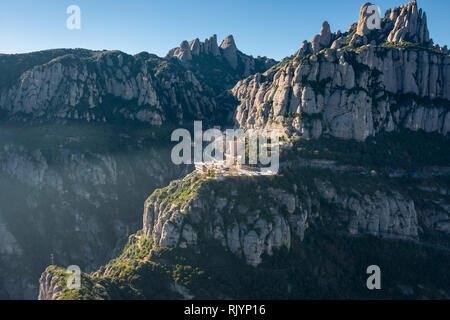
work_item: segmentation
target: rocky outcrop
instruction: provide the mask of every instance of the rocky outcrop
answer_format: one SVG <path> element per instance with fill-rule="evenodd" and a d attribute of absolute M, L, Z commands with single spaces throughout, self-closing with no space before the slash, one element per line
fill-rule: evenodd
<path fill-rule="evenodd" d="M 388 37 L 388 41 L 393 42 L 401 42 L 406 41 L 423 44 L 424 45 L 429 45 L 430 43 L 429 33 L 427 25 L 427 17 L 425 12 L 418 8 L 416 1 L 412 1 L 406 5 L 395 9 L 386 13 L 387 23 L 394 26 L 390 32 Z"/>
<path fill-rule="evenodd" d="M 183 40 L 179 47 L 174 48 L 169 51 L 166 56 L 170 58 L 170 57 L 174 57 L 185 63 L 191 61 L 193 56 L 198 56 L 202 54 L 214 56 L 220 56 L 221 54 L 217 42 L 217 35 L 214 35 L 202 42 L 197 38 L 189 42 Z"/>
<path fill-rule="evenodd" d="M 383 19 L 378 21 L 380 13 L 378 8 L 371 3 L 367 3 L 362 6 L 360 12 L 360 17 L 357 25 L 357 29 L 356 33 L 353 37 L 351 43 L 358 44 L 366 44 L 370 42 L 381 43 L 385 41 L 396 43 L 407 42 L 417 43 L 426 47 L 431 47 L 433 43 L 429 36 L 426 13 L 419 9 L 416 1 L 412 1 L 407 4 L 396 8 L 387 10 Z"/>
<path fill-rule="evenodd" d="M 217 43 L 217 36 L 214 35 L 202 43 L 198 38 L 189 42 L 183 41 L 180 46 L 169 51 L 165 58 L 175 58 L 180 61 L 183 65 L 193 71 L 196 75 L 203 69 L 202 60 L 214 61 L 214 69 L 219 70 L 222 74 L 223 82 L 227 85 L 234 85 L 238 80 L 248 76 L 257 72 L 263 72 L 274 65 L 277 61 L 263 57 L 259 57 L 255 58 L 245 54 L 238 50 L 232 35 L 227 36 L 222 42 L 219 47 Z M 208 72 L 215 72 L 212 69 Z M 207 65 L 211 69 L 211 64 Z M 215 84 L 210 83 L 211 87 Z"/>
<path fill-rule="evenodd" d="M 250 265 L 256 266 L 261 263 L 263 254 L 272 255 L 273 251 L 285 246 L 289 248 L 295 239 L 302 240 L 310 225 L 326 220 L 327 214 L 331 214 L 335 223 L 350 235 L 367 234 L 386 238 L 403 239 L 418 239 L 419 235 L 418 218 L 414 203 L 409 197 L 397 192 L 390 194 L 380 190 L 368 194 L 359 192 L 348 187 L 348 192 L 339 191 L 330 181 L 317 179 L 314 184 L 300 183 L 284 188 L 272 187 L 264 188 L 264 181 L 242 181 L 242 185 L 238 186 L 231 181 L 219 182 L 212 181 L 200 183 L 200 187 L 196 190 L 197 178 L 189 176 L 182 181 L 172 182 L 169 187 L 155 192 L 146 202 L 143 221 L 145 236 L 152 240 L 156 246 L 167 247 L 195 248 L 201 242 L 214 240 L 220 242 L 225 249 L 245 259 Z M 178 191 L 195 188 L 190 198 L 185 198 L 184 202 L 178 202 Z M 335 209 L 324 209 L 329 206 Z M 244 190 L 252 190 L 251 194 Z M 334 228 L 328 225 L 324 228 Z M 324 207 L 323 202 L 329 204 Z"/>
<path fill-rule="evenodd" d="M 54 267 L 49 267 L 41 276 L 39 282 L 39 291 L 38 300 L 59 300 L 62 294 L 63 289 L 60 283 L 60 279 L 52 271 Z"/>
<path fill-rule="evenodd" d="M 328 23 L 324 23 L 321 34 L 313 38 L 312 43 L 304 42 L 301 48 L 294 56 L 263 74 L 258 74 L 241 81 L 231 90 L 240 103 L 235 114 L 236 123 L 241 127 L 250 128 L 274 127 L 283 129 L 288 137 L 303 136 L 317 138 L 325 134 L 341 138 L 363 140 L 380 132 L 389 132 L 403 128 L 436 132 L 447 135 L 450 130 L 450 56 L 441 50 L 425 47 L 426 43 L 420 42 L 423 37 L 419 34 L 417 39 L 406 32 L 395 32 L 396 37 L 402 33 L 403 41 L 407 39 L 417 41 L 415 44 L 402 42 L 398 44 L 390 42 L 379 45 L 375 42 L 356 48 L 343 48 L 353 35 L 363 37 L 356 32 L 356 25 L 352 26 L 348 32 L 340 37 L 330 33 Z M 404 20 L 410 31 L 426 29 L 421 13 L 417 12 L 416 3 L 411 3 L 404 7 L 394 9 L 390 15 L 397 25 Z M 413 29 L 414 23 L 421 26 Z M 385 42 L 388 35 L 382 35 Z"/>
<path fill-rule="evenodd" d="M 322 24 L 322 28 L 320 34 L 313 37 L 311 41 L 312 52 L 318 52 L 322 50 L 324 48 L 328 48 L 330 45 L 332 39 L 336 37 L 336 36 L 331 34 L 330 24 L 326 21 Z"/>

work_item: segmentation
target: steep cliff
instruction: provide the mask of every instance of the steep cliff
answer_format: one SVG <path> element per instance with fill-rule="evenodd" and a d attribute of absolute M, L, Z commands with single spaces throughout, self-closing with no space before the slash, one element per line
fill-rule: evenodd
<path fill-rule="evenodd" d="M 0 54 L 0 298 L 35 299 L 38 290 L 36 280 L 44 267 L 49 264 L 51 254 L 55 263 L 62 265 L 77 264 L 85 271 L 92 271 L 115 255 L 128 235 L 137 230 L 141 220 L 140 209 L 148 192 L 188 173 L 191 169 L 187 166 L 176 167 L 170 160 L 170 134 L 173 129 L 172 125 L 189 124 L 194 120 L 202 120 L 207 124 L 221 125 L 230 122 L 236 101 L 227 91 L 238 80 L 255 71 L 264 71 L 275 63 L 265 59 L 255 59 L 238 51 L 239 63 L 246 61 L 246 72 L 231 68 L 225 57 L 230 55 L 226 45 L 219 49 L 210 42 L 211 49 L 202 49 L 203 60 L 197 60 L 195 66 L 186 66 L 179 59 L 163 58 L 144 52 L 133 56 L 119 51 L 94 51 L 82 49 L 60 49 L 13 55 Z M 217 65 L 219 72 L 214 71 L 213 65 Z M 215 60 L 214 51 L 220 55 Z"/>
<path fill-rule="evenodd" d="M 368 234 L 385 237 L 404 239 L 418 239 L 418 217 L 412 200 L 397 191 L 377 190 L 365 194 L 359 193 L 350 186 L 343 190 L 337 191 L 338 186 L 319 178 L 310 180 L 305 178 L 300 184 L 287 184 L 289 180 L 284 178 L 250 181 L 246 178 L 229 179 L 225 181 L 205 183 L 188 176 L 185 180 L 171 184 L 166 188 L 155 192 L 147 201 L 144 213 L 144 233 L 156 246 L 184 248 L 194 246 L 199 242 L 219 240 L 226 250 L 243 257 L 251 265 L 256 266 L 261 263 L 263 254 L 272 255 L 274 249 L 279 249 L 284 246 L 290 247 L 294 238 L 303 239 L 308 226 L 318 219 L 325 219 L 324 207 L 331 206 L 335 214 L 332 218 L 337 222 L 343 221 L 342 229 L 352 234 Z M 190 198 L 184 194 L 192 194 L 196 192 L 198 196 Z M 321 200 L 327 204 L 321 206 Z"/>
<path fill-rule="evenodd" d="M 386 12 L 378 28 L 368 28 L 373 13 L 369 2 L 361 7 L 359 20 L 345 32 L 333 31 L 325 21 L 319 34 L 304 42 L 298 52 L 279 63 L 264 57 L 251 57 L 238 50 L 232 35 L 218 45 L 216 35 L 204 41 L 184 41 L 162 58 L 144 52 L 133 56 L 121 52 L 59 49 L 18 55 L 0 55 L 0 120 L 4 120 L 0 126 L 0 298 L 35 298 L 39 289 L 39 299 L 219 299 L 384 298 L 449 299 L 450 197 L 449 173 L 450 89 L 450 56 L 446 46 L 435 45 L 429 35 L 426 14 L 413 2 Z M 188 124 L 194 120 L 203 120 L 212 126 L 233 122 L 239 128 L 281 128 L 288 153 L 282 155 L 282 173 L 272 177 L 216 177 L 189 173 L 192 167 L 176 167 L 170 160 L 170 124 Z M 383 291 L 373 293 L 365 289 L 366 267 L 375 263 L 383 269 Z M 82 271 L 81 290 L 68 290 L 66 283 L 68 274 L 62 266 L 79 265 Z"/>
<path fill-rule="evenodd" d="M 17 125 L 0 125 L 0 293 L 0 299 L 35 299 L 38 289 L 36 281 L 43 269 L 52 262 L 61 265 L 78 265 L 85 271 L 94 270 L 116 255 L 116 249 L 120 250 L 127 237 L 140 227 L 142 202 L 148 197 L 148 191 L 165 185 L 172 180 L 183 176 L 189 172 L 188 166 L 175 166 L 170 161 L 170 142 L 162 138 L 170 137 L 170 131 L 133 127 L 82 124 L 54 125 L 47 126 Z"/>
<path fill-rule="evenodd" d="M 169 118 L 173 121 L 181 121 L 186 115 L 199 116 L 206 110 L 210 111 L 214 103 L 212 98 L 200 93 L 204 89 L 191 73 L 161 59 L 147 54 L 131 56 L 121 52 L 91 52 L 88 57 L 70 53 L 59 56 L 43 64 L 34 66 L 9 83 L 9 86 L 1 87 L 0 100 L 0 108 L 5 112 L 8 119 L 52 120 L 57 119 L 69 119 L 105 122 L 114 118 L 136 120 L 154 125 L 161 125 L 163 121 Z"/>
<path fill-rule="evenodd" d="M 234 106 L 234 100 L 224 91 L 238 80 L 257 71 L 264 71 L 274 63 L 260 64 L 255 68 L 255 60 L 239 52 L 240 62 L 243 58 L 247 64 L 245 72 L 234 71 L 227 75 L 218 74 L 227 81 L 214 81 L 214 70 L 210 68 L 212 62 L 200 61 L 195 72 L 186 68 L 176 60 L 160 58 L 154 55 L 143 53 L 133 56 L 117 51 L 92 51 L 80 50 L 52 50 L 36 53 L 17 55 L 0 55 L 0 66 L 5 72 L 1 79 L 0 96 L 0 114 L 4 119 L 24 121 L 77 120 L 100 122 L 134 121 L 159 126 L 164 123 L 187 123 L 190 119 L 203 120 L 216 123 L 224 122 Z M 211 118 L 211 114 L 217 115 L 217 118 Z"/>
<path fill-rule="evenodd" d="M 104 299 L 143 298 L 151 299 L 160 298 L 294 298 L 334 298 L 353 297 L 404 298 L 408 296 L 401 288 L 413 288 L 411 296 L 434 297 L 449 297 L 450 284 L 447 277 L 433 277 L 429 257 L 436 255 L 442 264 L 434 272 L 443 272 L 450 260 L 442 241 L 450 233 L 425 223 L 427 215 L 415 204 L 427 198 L 440 199 L 442 206 L 448 206 L 448 180 L 427 181 L 368 177 L 353 173 L 342 173 L 319 169 L 291 167 L 277 177 L 231 177 L 219 179 L 192 174 L 157 191 L 147 200 L 144 211 L 143 230 L 132 236 L 122 254 L 94 273 L 86 275 L 85 286 L 79 291 L 62 288 L 61 299 L 89 299 L 98 282 L 107 291 L 95 297 Z M 375 295 L 363 290 L 365 280 L 359 278 L 365 271 L 364 264 L 368 260 L 382 264 L 387 273 L 383 292 Z M 41 279 L 41 298 L 51 297 L 55 294 L 48 284 L 48 269 Z M 411 269 L 411 265 L 419 266 L 423 274 Z M 450 221 L 450 213 L 447 209 L 445 220 Z M 407 180 L 411 188 L 403 187 Z M 424 193 L 417 193 L 417 188 L 422 188 Z M 238 281 L 247 282 L 248 287 Z"/>
<path fill-rule="evenodd" d="M 239 82 L 232 91 L 240 103 L 235 114 L 236 123 L 241 127 L 252 128 L 281 128 L 290 139 L 299 136 L 318 138 L 324 135 L 347 139 L 356 139 L 361 141 L 380 132 L 390 132 L 405 128 L 416 131 L 421 130 L 447 135 L 450 129 L 450 56 L 446 48 L 433 45 L 429 38 L 425 13 L 417 9 L 417 3 L 413 1 L 407 5 L 388 11 L 382 20 L 380 29 L 366 30 L 368 3 L 362 7 L 360 21 L 343 34 L 339 31 L 332 34 L 327 21 L 323 25 L 321 34 L 314 37 L 310 43 L 305 41 L 298 52 L 264 73 L 255 75 Z"/>

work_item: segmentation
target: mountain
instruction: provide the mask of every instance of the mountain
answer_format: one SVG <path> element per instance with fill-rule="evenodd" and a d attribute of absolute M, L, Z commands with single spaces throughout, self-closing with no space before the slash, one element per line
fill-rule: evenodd
<path fill-rule="evenodd" d="M 265 58 L 253 58 L 237 50 L 232 35 L 226 38 L 219 49 L 215 36 L 203 44 L 197 40 L 191 42 L 192 52 L 183 41 L 181 47 L 171 50 L 165 59 L 145 52 L 132 56 L 119 51 L 92 51 L 81 49 L 63 49 L 16 55 L 0 55 L 0 69 L 2 73 L 0 93 L 0 115 L 4 118 L 11 120 L 43 122 L 57 120 L 78 120 L 100 122 L 126 122 L 135 121 L 157 126 L 167 123 L 183 124 L 195 119 L 217 123 L 229 115 L 234 106 L 234 100 L 225 92 L 239 80 L 255 72 L 263 72 L 276 62 Z M 217 119 L 211 119 L 211 114 L 217 115 Z"/>
<path fill-rule="evenodd" d="M 442 239 L 435 236 L 444 230 L 429 224 L 426 229 L 423 220 L 442 214 L 443 208 L 436 207 L 433 214 L 425 203 L 437 198 L 448 198 L 448 180 L 420 181 L 366 177 L 316 169 L 291 167 L 280 176 L 265 178 L 228 177 L 222 180 L 191 174 L 153 193 L 146 202 L 143 217 L 143 229 L 130 237 L 121 255 L 91 274 L 82 274 L 82 290 L 69 290 L 65 286 L 68 276 L 64 269 L 53 266 L 47 268 L 40 280 L 40 299 L 314 299 L 345 299 L 405 299 L 419 298 L 449 299 L 450 282 L 445 272 L 450 265 L 448 251 L 442 250 Z M 383 291 L 375 292 L 366 289 L 364 276 L 367 266 L 377 263 L 383 271 Z M 404 188 L 405 180 L 409 182 L 409 188 Z M 449 202 L 439 202 L 445 207 Z"/>
<path fill-rule="evenodd" d="M 446 47 L 439 47 L 429 39 L 426 14 L 418 9 L 417 3 L 413 1 L 403 6 L 387 11 L 381 22 L 381 29 L 367 30 L 366 25 L 368 3 L 362 6 L 359 21 L 351 26 L 348 31 L 331 33 L 329 24 L 324 21 L 321 33 L 308 42 L 304 41 L 301 48 L 293 55 L 264 73 L 255 75 L 240 81 L 231 91 L 240 102 L 234 119 L 240 127 L 253 128 L 281 128 L 288 138 L 329 136 L 363 141 L 369 137 L 384 132 L 393 132 L 405 128 L 415 131 L 437 132 L 446 136 L 450 129 L 450 57 Z"/>
<path fill-rule="evenodd" d="M 196 67 L 187 67 L 177 59 L 160 57 L 144 52 L 133 56 L 119 51 L 94 51 L 83 49 L 57 49 L 16 55 L 0 54 L 0 299 L 36 299 L 38 292 L 38 278 L 50 261 L 63 265 L 77 264 L 85 271 L 93 271 L 113 257 L 119 252 L 129 235 L 139 229 L 142 205 L 149 193 L 193 171 L 191 166 L 175 166 L 170 160 L 171 146 L 170 133 L 180 125 L 189 127 L 193 120 L 203 120 L 206 125 L 232 123 L 232 111 L 237 103 L 228 90 L 244 75 L 230 66 L 228 60 L 205 53 L 196 63 Z M 238 51 L 240 61 L 258 65 L 258 69 L 249 66 L 249 71 L 265 71 L 263 63 Z M 217 68 L 226 72 L 227 81 L 215 81 L 216 73 L 210 69 L 210 63 L 217 63 Z"/>
<path fill-rule="evenodd" d="M 66 285 L 69 275 L 64 268 L 51 264 L 40 277 L 39 299 L 450 299 L 450 279 L 447 271 L 450 266 L 450 146 L 448 134 L 450 127 L 449 54 L 446 47 L 435 45 L 429 36 L 426 14 L 413 2 L 387 11 L 378 29 L 367 28 L 369 3 L 362 5 L 359 21 L 351 26 L 348 31 L 331 33 L 329 24 L 324 22 L 320 33 L 309 42 L 305 41 L 296 53 L 268 69 L 238 81 L 231 91 L 239 103 L 232 113 L 235 126 L 242 128 L 277 128 L 283 131 L 280 173 L 272 176 L 206 174 L 196 171 L 152 192 L 145 202 L 141 230 L 130 236 L 121 254 L 94 272 L 82 272 L 80 290 L 69 290 Z M 234 74 L 246 75 L 245 59 L 237 53 L 233 39 L 228 37 L 219 48 L 214 37 L 202 43 L 197 40 L 186 42 L 169 52 L 168 57 L 196 75 L 201 73 L 198 63 L 207 55 L 212 61 L 228 63 L 229 71 L 218 69 L 231 84 Z M 367 290 L 368 266 L 378 265 L 382 273 L 382 290 Z"/>

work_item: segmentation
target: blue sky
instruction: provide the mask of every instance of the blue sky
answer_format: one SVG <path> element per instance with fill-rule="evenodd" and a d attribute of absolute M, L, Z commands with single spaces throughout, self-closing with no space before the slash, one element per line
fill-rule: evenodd
<path fill-rule="evenodd" d="M 118 49 L 131 54 L 146 51 L 164 56 L 168 50 L 178 45 L 184 39 L 190 40 L 197 37 L 202 40 L 213 34 L 217 34 L 220 42 L 226 35 L 233 34 L 239 49 L 245 53 L 255 55 L 264 55 L 278 60 L 295 52 L 305 39 L 309 40 L 320 31 L 321 24 L 325 19 L 329 22 L 333 31 L 340 29 L 344 31 L 359 18 L 359 9 L 365 0 L 222 0 L 168 0 L 162 1 L 147 0 L 0 0 L 0 53 L 19 53 L 54 48 Z M 431 37 L 439 44 L 450 44 L 450 0 L 419 0 L 418 4 L 427 12 Z M 70 30 L 66 29 L 67 7 L 74 4 L 81 8 L 82 30 Z M 372 0 L 371 2 L 379 6 L 383 16 L 386 9 L 406 3 L 408 0 Z"/>

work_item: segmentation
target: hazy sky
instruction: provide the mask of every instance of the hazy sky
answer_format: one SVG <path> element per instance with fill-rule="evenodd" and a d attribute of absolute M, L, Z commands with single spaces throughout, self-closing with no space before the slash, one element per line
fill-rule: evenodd
<path fill-rule="evenodd" d="M 346 31 L 350 24 L 357 21 L 361 5 L 367 1 L 355 0 L 185 0 L 69 0 L 0 0 L 0 53 L 19 53 L 54 48 L 118 49 L 131 54 L 146 51 L 162 56 L 185 39 L 190 40 L 198 37 L 202 40 L 214 34 L 218 35 L 219 44 L 226 35 L 233 34 L 239 49 L 245 53 L 255 55 L 265 55 L 272 58 L 279 59 L 294 53 L 305 39 L 309 40 L 320 31 L 322 21 L 327 20 L 330 24 L 333 32 L 338 29 Z M 450 44 L 450 0 L 418 0 L 419 6 L 427 12 L 431 37 L 439 44 Z M 69 16 L 66 12 L 67 7 L 74 4 L 81 8 L 81 30 L 68 30 L 65 22 Z M 408 0 L 372 0 L 371 2 L 379 6 L 383 16 L 386 9 L 406 3 Z"/>

